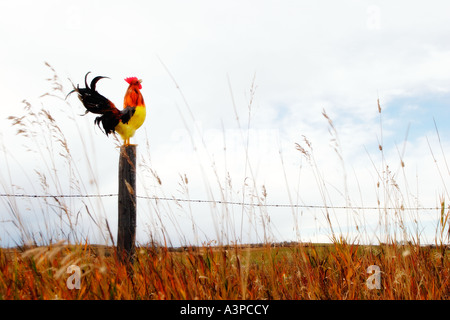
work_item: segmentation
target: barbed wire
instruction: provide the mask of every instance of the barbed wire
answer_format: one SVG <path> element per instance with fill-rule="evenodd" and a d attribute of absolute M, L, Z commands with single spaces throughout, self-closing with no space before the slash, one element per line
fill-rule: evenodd
<path fill-rule="evenodd" d="M 150 196 L 137 195 L 136 198 L 161 201 L 187 202 L 196 203 L 200 203 L 223 204 L 228 205 L 249 206 L 264 207 L 287 208 L 323 209 L 340 209 L 363 210 L 417 210 L 441 210 L 441 207 L 394 207 L 372 206 L 345 206 L 323 205 L 293 204 L 274 204 L 257 202 L 253 203 L 249 202 L 244 202 L 220 200 L 189 199 Z M 33 198 L 93 198 L 116 197 L 119 195 L 114 193 L 110 193 L 108 194 L 69 194 L 49 195 L 27 194 L 0 194 L 0 197 Z"/>

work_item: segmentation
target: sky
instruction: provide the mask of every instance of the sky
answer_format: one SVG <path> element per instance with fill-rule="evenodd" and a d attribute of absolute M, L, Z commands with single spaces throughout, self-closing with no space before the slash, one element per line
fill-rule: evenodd
<path fill-rule="evenodd" d="M 148 112 L 146 122 L 132 140 L 139 146 L 138 194 L 150 197 L 231 201 L 235 202 L 304 205 L 296 208 L 209 204 L 139 199 L 137 241 L 144 244 L 152 239 L 163 242 L 167 237 L 173 245 L 217 242 L 303 241 L 328 242 L 332 232 L 360 242 L 376 242 L 388 234 L 400 237 L 403 225 L 412 234 L 419 234 L 422 242 L 434 243 L 439 211 L 422 209 L 438 207 L 442 198 L 449 202 L 446 182 L 450 174 L 446 162 L 450 146 L 448 125 L 450 88 L 449 2 L 445 1 L 225 1 L 0 1 L 0 64 L 2 167 L 0 171 L 1 193 L 68 194 L 109 194 L 117 191 L 118 143 L 94 127 L 94 115 L 79 116 L 85 112 L 74 94 L 65 100 L 45 94 L 49 92 L 63 98 L 72 88 L 72 83 L 83 85 L 86 72 L 109 77 L 100 81 L 96 89 L 121 108 L 126 87 L 125 77 L 136 76 L 143 80 L 142 89 Z M 68 234 L 54 229 L 71 227 L 79 237 L 70 234 L 71 240 L 110 241 L 107 228 L 115 235 L 117 228 L 116 199 L 112 197 L 85 200 L 65 199 L 64 206 L 52 200 L 3 197 L 0 221 L 0 245 L 12 245 L 24 237 L 16 226 L 21 223 L 31 236 L 56 239 Z M 26 114 L 24 99 L 34 108 L 48 110 L 57 122 L 70 148 L 72 164 L 60 155 L 58 143 L 39 149 L 49 141 L 42 136 L 32 138 L 19 135 L 9 116 L 19 117 Z M 61 92 L 51 92 L 53 72 L 45 63 L 54 69 L 63 88 Z M 351 206 L 382 208 L 380 209 L 327 209 L 308 206 Z M 422 208 L 417 210 L 398 210 L 401 206 Z M 296 148 L 296 142 L 309 152 L 303 153 Z M 29 122 L 29 130 L 40 124 Z"/>

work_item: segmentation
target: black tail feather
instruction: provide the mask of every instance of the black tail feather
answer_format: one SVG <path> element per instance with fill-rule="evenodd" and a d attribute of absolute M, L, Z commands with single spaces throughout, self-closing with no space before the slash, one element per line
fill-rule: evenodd
<path fill-rule="evenodd" d="M 86 73 L 85 78 L 85 87 L 88 88 L 89 88 L 88 84 L 87 83 L 87 76 L 92 72 L 90 71 Z"/>
<path fill-rule="evenodd" d="M 90 90 L 95 91 L 97 82 L 101 79 L 105 78 L 109 79 L 109 77 L 102 76 L 98 76 L 94 78 L 91 82 Z"/>
<path fill-rule="evenodd" d="M 68 96 L 74 92 L 78 92 L 78 97 L 86 109 L 86 113 L 89 112 L 102 115 L 95 119 L 94 123 L 100 127 L 100 123 L 102 124 L 105 134 L 113 133 L 115 128 L 119 122 L 121 117 L 121 113 L 110 100 L 103 96 L 95 90 L 97 82 L 102 79 L 109 77 L 99 76 L 92 79 L 90 86 L 87 83 L 87 76 L 92 72 L 88 72 L 85 76 L 85 88 L 80 88 L 78 84 L 67 96 Z"/>

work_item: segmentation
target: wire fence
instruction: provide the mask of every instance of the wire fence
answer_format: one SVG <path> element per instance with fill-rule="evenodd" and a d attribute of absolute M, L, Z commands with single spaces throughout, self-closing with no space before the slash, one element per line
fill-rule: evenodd
<path fill-rule="evenodd" d="M 173 198 L 165 197 L 136 195 L 137 198 L 144 199 L 162 201 L 184 202 L 195 203 L 201 203 L 218 204 L 242 206 L 270 207 L 281 208 L 294 208 L 317 209 L 340 209 L 363 210 L 410 210 L 414 211 L 437 210 L 442 210 L 442 207 L 402 207 L 366 206 L 345 206 L 323 205 L 293 204 L 275 204 L 256 202 L 241 202 L 237 201 L 215 200 L 193 199 L 186 199 L 171 197 Z M 69 194 L 49 195 L 27 194 L 0 194 L 0 197 L 29 198 L 94 198 L 117 197 L 119 194 L 112 193 L 108 194 Z"/>

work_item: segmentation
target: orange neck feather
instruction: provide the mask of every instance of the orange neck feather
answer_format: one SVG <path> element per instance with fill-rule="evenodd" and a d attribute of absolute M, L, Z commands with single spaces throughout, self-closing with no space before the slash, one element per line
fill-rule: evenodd
<path fill-rule="evenodd" d="M 130 85 L 125 95 L 124 102 L 124 108 L 128 107 L 145 106 L 143 97 L 137 85 Z"/>

